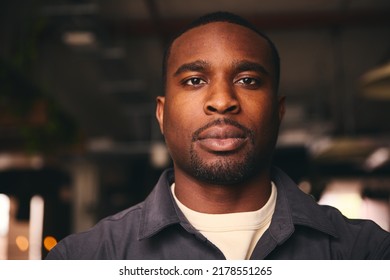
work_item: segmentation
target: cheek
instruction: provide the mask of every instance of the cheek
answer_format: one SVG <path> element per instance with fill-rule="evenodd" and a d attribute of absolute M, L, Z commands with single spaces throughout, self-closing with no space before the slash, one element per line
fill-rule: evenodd
<path fill-rule="evenodd" d="M 248 98 L 247 101 L 241 101 L 242 110 L 244 114 L 252 124 L 255 127 L 261 129 L 261 127 L 270 123 L 273 122 L 274 117 L 277 109 L 274 102 L 266 98 L 262 98 L 258 97 L 256 98 Z"/>
<path fill-rule="evenodd" d="M 166 102 L 164 122 L 164 127 L 170 129 L 172 134 L 173 132 L 181 137 L 187 137 L 188 134 L 192 134 L 198 128 L 198 123 L 201 123 L 204 116 L 201 105 L 201 101 L 194 97 L 188 94 L 177 93 L 175 97 L 168 100 Z"/>
<path fill-rule="evenodd" d="M 165 108 L 164 123 L 164 132 L 166 141 L 169 149 L 173 152 L 176 150 L 181 150 L 185 149 L 191 145 L 191 141 L 193 130 L 192 122 L 193 118 L 190 116 L 190 112 L 186 110 L 182 110 L 173 103 L 171 105 Z"/>
<path fill-rule="evenodd" d="M 279 117 L 277 108 L 277 104 L 271 100 L 264 100 L 261 102 L 255 102 L 249 103 L 246 109 L 246 116 L 248 120 L 250 128 L 253 129 L 257 138 L 255 141 L 263 143 L 270 141 L 273 142 L 273 140 L 278 131 L 279 125 Z"/>

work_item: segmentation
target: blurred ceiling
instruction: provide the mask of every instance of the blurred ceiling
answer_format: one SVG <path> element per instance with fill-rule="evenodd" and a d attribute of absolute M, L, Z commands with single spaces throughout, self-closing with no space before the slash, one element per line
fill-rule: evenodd
<path fill-rule="evenodd" d="M 161 138 L 154 116 L 155 97 L 162 94 L 161 63 L 164 45 L 184 24 L 205 13 L 220 10 L 235 12 L 249 19 L 271 36 L 279 49 L 282 63 L 281 95 L 287 95 L 287 112 L 281 132 L 280 145 L 309 144 L 313 151 L 324 151 L 324 146 L 319 147 L 318 137 L 339 137 L 351 139 L 376 139 L 365 151 L 369 154 L 379 147 L 388 145 L 390 130 L 390 98 L 375 99 L 361 95 L 360 78 L 368 71 L 390 60 L 390 0 L 298 0 L 294 1 L 282 0 L 265 1 L 251 0 L 106 0 L 51 0 L 29 1 L 2 1 L 0 5 L 0 59 L 23 74 L 29 82 L 59 103 L 63 111 L 78 123 L 85 134 L 89 149 L 96 152 L 106 150 L 121 153 L 136 153 L 149 149 L 149 144 Z M 346 145 L 356 153 L 353 145 Z"/>

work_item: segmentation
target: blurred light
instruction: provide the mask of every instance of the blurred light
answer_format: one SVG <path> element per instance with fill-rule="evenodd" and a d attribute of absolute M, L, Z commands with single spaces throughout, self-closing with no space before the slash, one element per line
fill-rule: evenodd
<path fill-rule="evenodd" d="M 87 31 L 68 31 L 63 34 L 63 41 L 68 45 L 77 47 L 88 46 L 92 46 L 96 44 L 96 39 L 95 35 L 91 32 Z"/>
<path fill-rule="evenodd" d="M 19 249 L 19 250 L 23 251 L 23 252 L 28 250 L 29 246 L 29 242 L 27 238 L 24 236 L 17 236 L 15 241 L 17 246 Z"/>
<path fill-rule="evenodd" d="M 387 162 L 390 158 L 390 152 L 388 148 L 386 148 L 382 147 L 374 151 L 366 160 L 364 164 L 365 169 L 370 171 L 375 169 L 381 166 Z"/>
<path fill-rule="evenodd" d="M 10 200 L 8 196 L 4 194 L 0 194 L 0 237 L 5 236 L 7 236 L 9 228 L 10 207 Z"/>
<path fill-rule="evenodd" d="M 95 138 L 91 139 L 88 143 L 88 146 L 89 150 L 94 151 L 107 151 L 113 149 L 114 145 L 114 143 L 112 139 L 111 138 L 103 137 L 98 137 L 100 138 Z"/>
<path fill-rule="evenodd" d="M 311 139 L 313 135 L 303 129 L 289 129 L 282 132 L 281 132 L 278 138 L 278 146 L 283 146 L 302 145 L 306 145 L 306 143 L 310 142 Z"/>
<path fill-rule="evenodd" d="M 9 220 L 10 218 L 10 200 L 8 196 L 4 194 L 0 194 L 0 260 L 4 260 L 7 259 L 8 245 Z"/>
<path fill-rule="evenodd" d="M 365 197 L 363 201 L 364 202 L 362 210 L 362 214 L 361 218 L 366 219 L 370 219 L 374 221 L 386 231 L 390 231 L 390 206 L 387 200 L 383 200 Z"/>
<path fill-rule="evenodd" d="M 36 195 L 31 198 L 30 204 L 30 217 L 29 236 L 30 242 L 29 259 L 41 259 L 42 234 L 43 230 L 44 205 L 44 199 L 40 196 Z"/>
<path fill-rule="evenodd" d="M 11 154 L 3 153 L 5 154 L 0 154 L 0 170 L 4 170 L 12 168 L 28 168 L 39 169 L 43 167 L 44 165 L 44 159 L 39 155 L 31 155 L 33 156 L 22 154 Z"/>
<path fill-rule="evenodd" d="M 169 163 L 169 155 L 166 147 L 163 143 L 159 142 L 157 142 L 152 144 L 150 150 L 151 162 L 154 167 L 158 168 L 162 168 L 166 167 Z"/>
<path fill-rule="evenodd" d="M 44 161 L 42 157 L 40 156 L 32 156 L 30 159 L 30 164 L 33 169 L 41 169 L 44 165 Z"/>
<path fill-rule="evenodd" d="M 350 218 L 361 218 L 361 209 L 363 201 L 361 194 L 362 187 L 361 182 L 353 180 L 336 180 L 328 184 L 320 198 L 318 203 L 324 205 L 329 205 L 335 207 L 347 217 Z"/>
<path fill-rule="evenodd" d="M 44 244 L 44 248 L 48 251 L 49 251 L 57 244 L 57 240 L 52 236 L 49 236 L 45 237 L 43 244 Z"/>
<path fill-rule="evenodd" d="M 319 139 L 311 144 L 309 148 L 311 153 L 315 156 L 317 156 L 323 153 L 331 147 L 333 143 L 333 141 L 331 138 L 327 137 L 322 137 L 324 138 Z"/>
<path fill-rule="evenodd" d="M 339 194 L 333 194 L 335 193 L 329 194 L 330 193 L 326 194 L 321 198 L 320 203 L 321 204 L 329 205 L 335 207 L 347 217 L 350 218 L 360 218 L 360 214 L 362 203 L 362 199 L 360 195 L 358 194 L 349 193 Z"/>
<path fill-rule="evenodd" d="M 390 62 L 381 66 L 371 70 L 362 76 L 360 82 L 363 95 L 369 98 L 384 100 L 390 100 Z"/>

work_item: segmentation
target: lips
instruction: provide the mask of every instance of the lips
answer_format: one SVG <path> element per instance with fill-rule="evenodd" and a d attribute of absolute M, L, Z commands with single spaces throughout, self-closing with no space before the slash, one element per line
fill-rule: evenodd
<path fill-rule="evenodd" d="M 209 127 L 202 131 L 198 134 L 195 142 L 203 149 L 210 152 L 232 152 L 237 150 L 247 143 L 248 137 L 244 130 L 232 125 L 223 124 Z"/>

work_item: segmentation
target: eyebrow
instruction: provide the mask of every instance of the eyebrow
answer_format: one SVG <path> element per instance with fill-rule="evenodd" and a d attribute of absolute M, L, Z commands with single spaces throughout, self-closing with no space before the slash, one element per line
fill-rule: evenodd
<path fill-rule="evenodd" d="M 182 65 L 175 71 L 174 76 L 177 76 L 185 72 L 204 72 L 211 67 L 209 63 L 203 60 L 196 60 L 196 61 L 188 63 L 186 63 Z M 243 61 L 238 61 L 233 63 L 233 67 L 238 74 L 239 72 L 252 71 L 269 75 L 269 73 L 266 69 L 265 67 L 258 63 L 246 60 L 241 60 Z"/>
<path fill-rule="evenodd" d="M 177 76 L 185 72 L 203 72 L 207 70 L 210 66 L 208 62 L 201 60 L 196 60 L 196 61 L 188 63 L 186 63 L 182 65 L 175 71 L 174 76 Z"/>
<path fill-rule="evenodd" d="M 237 72 L 241 72 L 250 71 L 258 72 L 260 73 L 269 75 L 269 73 L 265 67 L 258 63 L 250 61 L 244 60 L 242 61 L 238 61 L 234 63 L 234 68 L 235 68 Z"/>

